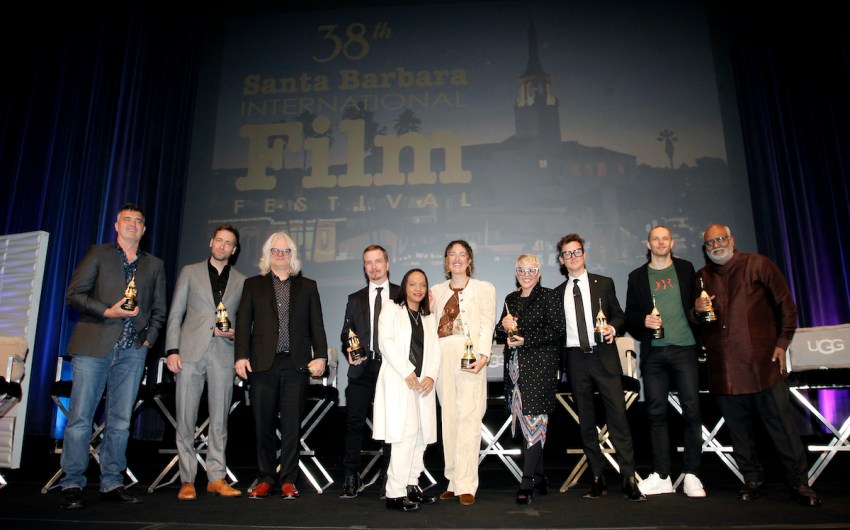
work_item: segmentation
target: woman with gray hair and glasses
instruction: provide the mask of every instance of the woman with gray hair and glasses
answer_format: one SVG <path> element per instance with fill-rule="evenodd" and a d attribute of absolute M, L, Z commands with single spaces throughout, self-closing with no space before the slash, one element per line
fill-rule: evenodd
<path fill-rule="evenodd" d="M 505 342 L 504 355 L 504 385 L 507 409 L 512 418 L 511 428 L 513 436 L 522 435 L 523 475 L 516 497 L 516 502 L 520 504 L 531 504 L 535 492 L 542 495 L 548 494 L 548 482 L 544 468 L 543 449 L 546 439 L 549 414 L 555 407 L 556 401 L 559 338 L 564 334 L 557 318 L 557 302 L 552 290 L 540 285 L 541 271 L 539 258 L 532 254 L 523 254 L 516 260 L 515 277 L 519 288 L 506 296 L 499 324 L 496 328 L 497 342 Z"/>

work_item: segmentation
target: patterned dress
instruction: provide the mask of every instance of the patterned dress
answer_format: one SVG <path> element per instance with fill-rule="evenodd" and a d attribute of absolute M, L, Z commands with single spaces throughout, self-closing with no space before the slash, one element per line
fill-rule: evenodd
<path fill-rule="evenodd" d="M 505 346 L 504 355 L 505 362 L 504 379 L 506 406 L 513 419 L 512 432 L 516 437 L 518 424 L 529 447 L 539 441 L 545 443 L 548 415 L 555 407 L 556 401 L 559 342 L 563 335 L 563 326 L 558 326 L 556 301 L 552 290 L 536 284 L 528 297 L 522 297 L 519 291 L 508 294 L 496 330 L 497 339 L 504 340 L 508 335 L 501 325 L 501 321 L 507 314 L 507 307 L 517 320 L 518 335 L 524 338 L 524 345 L 516 349 Z"/>

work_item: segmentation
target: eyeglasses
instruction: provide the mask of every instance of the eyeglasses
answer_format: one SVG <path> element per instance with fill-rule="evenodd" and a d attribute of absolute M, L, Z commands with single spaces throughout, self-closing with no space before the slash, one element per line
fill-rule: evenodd
<path fill-rule="evenodd" d="M 517 267 L 516 270 L 517 274 L 525 276 L 526 275 L 535 275 L 541 270 L 537 267 L 526 268 L 524 267 Z"/>
<path fill-rule="evenodd" d="M 722 236 L 706 241 L 705 240 L 704 244 L 707 249 L 713 248 L 717 246 L 726 245 L 727 241 L 733 237 L 731 236 Z"/>
<path fill-rule="evenodd" d="M 270 253 L 273 255 L 283 256 L 284 255 L 290 255 L 292 251 L 290 248 L 279 249 L 277 248 L 270 248 Z"/>
<path fill-rule="evenodd" d="M 579 248 L 571 251 L 564 251 L 560 254 L 563 259 L 568 259 L 574 256 L 576 257 L 580 257 L 584 254 L 584 250 L 583 248 Z"/>

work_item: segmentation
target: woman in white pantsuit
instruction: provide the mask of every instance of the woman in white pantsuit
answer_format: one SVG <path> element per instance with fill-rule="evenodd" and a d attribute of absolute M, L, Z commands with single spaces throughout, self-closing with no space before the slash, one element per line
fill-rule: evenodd
<path fill-rule="evenodd" d="M 424 300 L 428 293 L 427 276 L 419 269 L 412 269 L 405 274 L 401 284 L 402 288 L 393 300 L 395 303 L 384 306 L 379 317 L 380 346 L 383 360 L 378 377 L 374 402 L 373 425 L 373 437 L 392 445 L 385 492 L 387 508 L 402 511 L 418 510 L 420 505 L 436 502 L 436 498 L 425 495 L 417 483 L 424 468 L 424 452 L 428 444 L 436 443 L 437 437 L 436 401 L 434 390 L 440 367 L 440 353 L 435 320 Z"/>
<path fill-rule="evenodd" d="M 445 272 L 448 280 L 432 287 L 431 309 L 437 319 L 438 335 L 442 357 L 438 397 L 440 401 L 442 420 L 442 437 L 445 466 L 444 474 L 448 481 L 447 490 L 439 496 L 444 500 L 458 498 L 461 505 L 474 505 L 479 482 L 478 471 L 479 452 L 481 448 L 481 428 L 487 400 L 487 367 L 491 353 L 496 310 L 495 289 L 491 283 L 471 278 L 474 269 L 472 248 L 466 241 L 458 240 L 449 243 L 445 251 Z M 465 351 L 467 341 L 471 342 L 476 360 L 466 368 L 461 368 L 461 359 Z"/>

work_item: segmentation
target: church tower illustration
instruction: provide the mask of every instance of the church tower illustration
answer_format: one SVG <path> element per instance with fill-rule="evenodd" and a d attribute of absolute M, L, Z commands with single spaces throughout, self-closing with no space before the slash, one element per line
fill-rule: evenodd
<path fill-rule="evenodd" d="M 559 143 L 561 139 L 559 112 L 559 103 L 552 90 L 550 75 L 544 71 L 539 57 L 537 31 L 531 22 L 528 31 L 528 44 L 529 54 L 526 69 L 519 79 L 519 93 L 515 103 L 515 126 L 516 136 L 520 138 L 538 138 Z"/>

